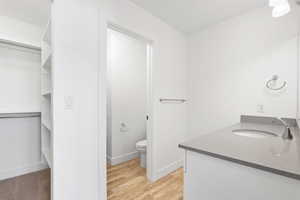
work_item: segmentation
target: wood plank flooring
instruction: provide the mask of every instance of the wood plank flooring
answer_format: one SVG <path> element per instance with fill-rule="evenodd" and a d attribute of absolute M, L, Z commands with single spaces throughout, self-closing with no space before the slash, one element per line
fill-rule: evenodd
<path fill-rule="evenodd" d="M 146 170 L 140 167 L 138 158 L 116 166 L 108 166 L 108 200 L 183 200 L 183 170 L 180 169 L 154 183 L 149 182 L 146 177 Z M 0 182 L 0 200 L 50 200 L 50 170 L 45 170 L 35 173 L 29 174 Z"/>
<path fill-rule="evenodd" d="M 138 158 L 115 166 L 108 166 L 107 172 L 108 182 L 108 200 L 183 200 L 183 169 L 180 169 L 165 177 L 153 183 L 149 182 L 146 177 L 146 170 L 140 167 Z"/>

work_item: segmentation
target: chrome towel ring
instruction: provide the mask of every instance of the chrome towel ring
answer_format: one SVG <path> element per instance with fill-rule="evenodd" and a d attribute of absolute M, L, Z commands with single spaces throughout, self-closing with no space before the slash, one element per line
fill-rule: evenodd
<path fill-rule="evenodd" d="M 278 81 L 279 77 L 278 75 L 274 75 L 268 82 L 267 80 L 266 87 L 271 90 L 277 91 L 281 90 L 287 86 L 287 82 L 285 80 L 283 83 L 280 87 L 276 87 L 275 89 L 274 84 Z"/>

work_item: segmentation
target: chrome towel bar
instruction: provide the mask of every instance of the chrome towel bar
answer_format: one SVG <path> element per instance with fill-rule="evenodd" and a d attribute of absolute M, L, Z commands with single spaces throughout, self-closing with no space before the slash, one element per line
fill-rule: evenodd
<path fill-rule="evenodd" d="M 161 103 L 170 102 L 184 103 L 188 101 L 185 99 L 175 99 L 165 98 L 161 98 L 160 101 Z"/>

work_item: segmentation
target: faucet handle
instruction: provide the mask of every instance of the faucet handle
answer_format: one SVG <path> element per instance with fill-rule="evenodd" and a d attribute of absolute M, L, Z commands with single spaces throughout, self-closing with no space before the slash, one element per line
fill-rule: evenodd
<path fill-rule="evenodd" d="M 288 140 L 292 140 L 293 138 L 293 134 L 291 133 L 291 129 L 288 127 L 287 127 L 285 132 L 282 137 L 283 139 Z"/>

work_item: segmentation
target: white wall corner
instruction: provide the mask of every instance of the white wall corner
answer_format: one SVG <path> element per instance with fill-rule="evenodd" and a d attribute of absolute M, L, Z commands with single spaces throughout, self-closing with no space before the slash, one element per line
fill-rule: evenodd
<path fill-rule="evenodd" d="M 17 168 L 4 171 L 1 171 L 0 174 L 0 181 L 3 180 L 15 177 L 20 176 L 31 173 L 43 170 L 48 168 L 48 165 L 43 162 L 38 162 L 33 164 L 20 167 Z"/>
<path fill-rule="evenodd" d="M 183 167 L 184 163 L 183 160 L 179 160 L 177 161 L 172 163 L 164 167 L 157 171 L 151 181 L 155 182 L 155 181 L 159 180 L 159 179 L 164 177 L 182 167 Z"/>
<path fill-rule="evenodd" d="M 109 157 L 109 156 L 107 157 L 109 160 L 108 164 L 109 162 L 111 165 L 115 165 L 120 164 L 124 162 L 129 161 L 133 159 L 138 157 L 139 155 L 140 154 L 136 151 L 134 152 L 129 153 L 114 157 Z"/>

